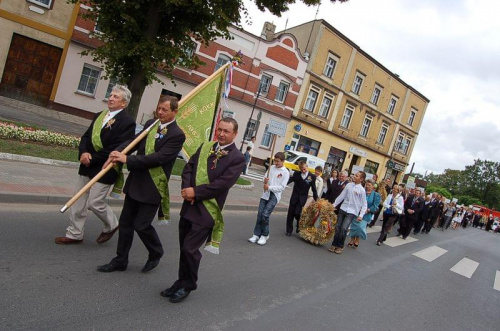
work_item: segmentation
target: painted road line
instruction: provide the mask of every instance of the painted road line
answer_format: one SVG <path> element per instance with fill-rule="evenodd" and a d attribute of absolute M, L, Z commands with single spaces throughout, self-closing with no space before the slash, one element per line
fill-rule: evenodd
<path fill-rule="evenodd" d="M 412 254 L 413 255 L 429 262 L 433 261 L 447 252 L 448 251 L 437 246 L 432 246 Z"/>
<path fill-rule="evenodd" d="M 417 239 L 409 236 L 405 239 L 403 239 L 399 237 L 393 237 L 387 238 L 385 242 L 383 243 L 391 247 L 395 247 L 409 243 L 414 242 L 419 240 Z"/>
<path fill-rule="evenodd" d="M 466 258 L 461 259 L 456 265 L 453 266 L 450 270 L 465 277 L 470 278 L 471 278 L 473 274 L 479 265 L 479 263 L 475 261 Z"/>
<path fill-rule="evenodd" d="M 381 229 L 381 226 L 375 226 L 371 227 L 367 227 L 366 230 L 367 234 L 372 233 L 380 233 Z"/>
<path fill-rule="evenodd" d="M 493 288 L 496 290 L 500 291 L 500 271 L 497 270 L 496 273 L 495 280 Z"/>

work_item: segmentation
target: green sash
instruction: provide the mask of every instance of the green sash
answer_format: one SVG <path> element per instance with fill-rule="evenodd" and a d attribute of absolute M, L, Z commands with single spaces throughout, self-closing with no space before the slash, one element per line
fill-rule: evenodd
<path fill-rule="evenodd" d="M 94 123 L 92 133 L 92 137 L 91 141 L 94 148 L 97 152 L 101 150 L 103 146 L 100 136 L 103 126 L 103 122 L 105 117 L 109 111 L 104 111 L 99 115 Z M 124 184 L 124 177 L 122 169 L 124 165 L 120 164 L 115 164 L 113 168 L 118 174 L 118 176 L 113 187 L 111 196 L 116 197 L 112 195 L 114 194 L 121 195 Z"/>
<path fill-rule="evenodd" d="M 162 166 L 161 165 L 153 168 L 149 168 L 149 172 L 152 179 L 161 197 L 161 208 L 163 213 L 163 217 L 159 217 L 158 224 L 168 224 L 170 217 L 170 203 L 168 185 L 168 180 Z M 145 153 L 146 155 L 151 154 L 155 152 L 155 136 L 160 122 L 158 121 L 151 129 L 147 136 L 146 140 Z"/>
<path fill-rule="evenodd" d="M 209 237 L 205 246 L 205 250 L 215 254 L 219 254 L 219 248 L 223 233 L 224 227 L 224 223 L 222 213 L 215 198 L 207 200 L 202 200 L 205 207 L 214 221 L 214 226 L 210 237 Z M 212 143 L 204 143 L 201 147 L 196 174 L 196 184 L 197 186 L 205 184 L 209 184 L 208 170 L 207 161 L 211 151 L 216 142 Z"/>

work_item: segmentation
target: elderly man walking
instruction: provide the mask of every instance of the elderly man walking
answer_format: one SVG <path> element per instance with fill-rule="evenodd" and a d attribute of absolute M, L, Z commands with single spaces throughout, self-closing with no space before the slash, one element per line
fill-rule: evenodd
<path fill-rule="evenodd" d="M 79 151 L 79 176 L 76 189 L 78 191 L 82 188 L 95 176 L 101 171 L 111 152 L 124 142 L 134 136 L 136 123 L 124 110 L 131 98 L 131 92 L 127 87 L 120 85 L 115 85 L 108 99 L 108 109 L 96 114 L 89 127 L 80 140 Z M 70 224 L 66 230 L 66 236 L 54 238 L 56 244 L 77 244 L 83 242 L 84 234 L 84 227 L 89 209 L 103 222 L 104 226 L 102 231 L 96 241 L 101 244 L 109 240 L 118 229 L 118 221 L 116 216 L 105 200 L 112 185 L 118 180 L 116 187 L 117 193 L 121 192 L 123 181 L 121 170 L 117 167 L 109 171 L 80 198 L 70 209 Z"/>

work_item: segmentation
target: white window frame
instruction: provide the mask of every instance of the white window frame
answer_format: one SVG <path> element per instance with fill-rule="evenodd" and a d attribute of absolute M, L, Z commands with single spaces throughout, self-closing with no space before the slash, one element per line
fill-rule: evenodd
<path fill-rule="evenodd" d="M 272 139 L 272 133 L 268 132 L 269 126 L 269 124 L 266 124 L 265 128 L 261 141 L 260 146 L 264 147 L 265 148 L 269 148 L 271 147 Z"/>
<path fill-rule="evenodd" d="M 214 72 L 218 70 L 221 67 L 230 61 L 231 61 L 231 57 L 225 54 L 219 54 L 219 56 L 218 56 Z"/>
<path fill-rule="evenodd" d="M 408 154 L 409 148 L 411 144 L 412 140 L 412 138 L 408 136 L 407 135 L 403 141 L 403 145 L 401 149 L 401 152 L 406 155 Z"/>
<path fill-rule="evenodd" d="M 360 131 L 360 136 L 366 138 L 368 135 L 371 125 L 373 121 L 373 116 L 369 114 L 366 114 Z"/>
<path fill-rule="evenodd" d="M 268 93 L 271 85 L 272 84 L 273 76 L 272 76 L 268 74 L 262 74 L 261 77 L 259 84 L 260 91 L 260 95 L 263 96 L 267 96 Z"/>
<path fill-rule="evenodd" d="M 247 131 L 243 133 L 247 134 L 244 136 L 244 140 L 247 141 L 251 141 L 251 138 L 255 136 L 256 136 L 257 130 L 258 121 L 254 119 L 250 119 L 248 123 L 248 127 L 244 129 Z"/>
<path fill-rule="evenodd" d="M 395 144 L 394 149 L 396 151 L 400 152 L 400 150 L 402 146 L 405 135 L 404 133 L 400 132 L 399 131 L 398 137 Z"/>
<path fill-rule="evenodd" d="M 414 126 L 413 125 L 417 112 L 417 110 L 413 108 L 412 108 L 410 112 L 407 124 L 410 126 Z"/>
<path fill-rule="evenodd" d="M 387 111 L 390 115 L 393 115 L 396 108 L 397 103 L 399 99 L 399 98 L 393 95 L 392 95 L 390 100 L 389 103 Z"/>
<path fill-rule="evenodd" d="M 389 125 L 385 123 L 383 123 L 381 127 L 377 141 L 377 144 L 383 145 L 387 136 L 387 134 L 389 130 Z"/>
<path fill-rule="evenodd" d="M 370 101 L 373 105 L 377 105 L 380 99 L 382 92 L 383 88 L 379 85 L 377 84 L 376 83 L 372 94 L 371 101 Z"/>
<path fill-rule="evenodd" d="M 98 83 L 101 75 L 102 69 L 99 68 L 88 64 L 84 63 L 77 88 L 77 91 L 80 93 L 91 96 L 95 96 L 95 94 L 97 90 Z M 90 75 L 84 75 L 84 70 L 87 68 L 91 70 L 91 74 L 93 70 L 98 72 L 98 74 L 97 78 Z M 87 91 L 87 88 L 90 80 L 95 80 L 95 84 L 94 88 L 92 92 Z M 84 89 L 80 89 L 80 84 L 82 83 L 82 79 L 84 79 L 84 77 L 87 77 L 87 80 L 85 84 L 85 88 Z"/>
<path fill-rule="evenodd" d="M 41 0 L 27 0 L 27 1 L 35 4 L 48 9 L 51 9 L 52 3 L 53 5 L 54 0 L 47 0 L 48 4 L 45 4 L 45 1 Z"/>
<path fill-rule="evenodd" d="M 345 108 L 344 113 L 341 120 L 340 125 L 340 127 L 347 129 L 349 127 L 352 117 L 353 113 L 354 115 L 355 107 L 349 104 L 347 104 Z"/>
<path fill-rule="evenodd" d="M 333 78 L 337 64 L 339 60 L 339 58 L 330 53 L 329 53 L 326 61 L 324 69 L 323 74 L 324 75 L 329 78 Z"/>
<path fill-rule="evenodd" d="M 276 101 L 280 103 L 284 103 L 288 92 L 290 87 L 290 83 L 284 81 L 280 81 L 280 83 L 278 89 L 276 93 L 275 100 Z"/>
<path fill-rule="evenodd" d="M 323 99 L 318 112 L 318 116 L 325 118 L 327 118 L 332 104 L 333 104 L 333 100 L 334 96 L 333 95 L 329 93 L 325 93 L 325 94 L 323 97 Z M 329 100 L 329 104 L 328 102 Z"/>
<path fill-rule="evenodd" d="M 362 86 L 365 78 L 365 76 L 358 72 L 357 72 L 354 79 L 352 87 L 352 92 L 358 95 L 361 93 Z"/>
<path fill-rule="evenodd" d="M 308 92 L 308 93 L 305 104 L 304 105 L 304 110 L 311 111 L 309 112 L 314 112 L 315 106 L 316 108 L 316 103 L 317 101 L 321 90 L 318 88 L 314 86 L 311 86 Z M 313 97 L 314 93 L 316 95 Z"/>
<path fill-rule="evenodd" d="M 113 78 L 115 77 L 111 78 L 110 77 L 106 93 L 104 98 L 106 101 L 109 97 L 111 93 L 113 88 L 118 82 L 117 78 Z"/>

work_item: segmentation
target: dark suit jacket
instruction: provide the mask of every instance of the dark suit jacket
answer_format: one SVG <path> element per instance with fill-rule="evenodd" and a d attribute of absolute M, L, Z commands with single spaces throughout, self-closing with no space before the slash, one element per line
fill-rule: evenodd
<path fill-rule="evenodd" d="M 422 210 L 424 206 L 425 200 L 421 197 L 419 197 L 415 202 L 413 201 L 415 197 L 414 195 L 409 195 L 404 204 L 404 212 L 407 218 L 414 220 L 417 220 L 419 215 Z M 408 213 L 408 209 L 410 209 L 415 210 L 413 214 Z"/>
<path fill-rule="evenodd" d="M 440 212 L 439 207 L 440 201 L 439 201 L 436 199 L 432 200 L 431 201 L 431 206 L 430 215 L 430 219 L 434 221 L 435 220 L 436 220 Z"/>
<path fill-rule="evenodd" d="M 317 200 L 318 196 L 315 184 L 316 180 L 316 176 L 309 172 L 305 180 L 301 177 L 301 171 L 295 171 L 293 175 L 289 179 L 288 184 L 294 183 L 292 194 L 290 200 L 290 204 L 295 204 L 299 201 L 301 206 L 304 206 L 308 197 L 309 189 L 312 189 L 313 195 L 314 200 Z"/>
<path fill-rule="evenodd" d="M 145 149 L 147 137 L 141 140 L 129 153 L 130 154 L 137 150 L 137 155 L 127 155 L 127 168 L 130 172 L 123 190 L 126 194 L 137 201 L 156 205 L 161 202 L 161 197 L 153 181 L 149 172 L 149 168 L 153 168 L 158 166 L 162 166 L 168 180 L 169 179 L 177 156 L 179 153 L 186 138 L 183 131 L 179 127 L 175 121 L 167 126 L 167 132 L 164 137 L 160 139 L 156 139 L 155 146 L 155 152 L 145 156 Z M 135 138 L 133 138 L 118 147 L 117 150 L 122 151 Z M 150 119 L 144 126 L 145 130 L 155 121 Z"/>
<path fill-rule="evenodd" d="M 181 210 L 180 215 L 193 223 L 208 227 L 214 227 L 214 221 L 201 201 L 215 198 L 220 209 L 222 210 L 230 188 L 235 184 L 240 175 L 245 163 L 245 159 L 234 143 L 224 149 L 228 154 L 224 156 L 220 157 L 215 168 L 213 168 L 213 162 L 216 157 L 215 155 L 209 156 L 207 160 L 199 160 L 200 148 L 196 152 L 185 165 L 182 175 L 182 188 L 193 187 L 195 191 L 195 201 L 194 205 L 184 200 Z M 197 167 L 199 162 L 207 162 L 209 184 L 196 186 L 196 175 Z"/>
<path fill-rule="evenodd" d="M 103 169 L 101 168 L 107 160 L 111 151 L 115 150 L 121 144 L 134 136 L 136 123 L 126 112 L 125 110 L 122 110 L 114 117 L 115 121 L 110 128 L 103 127 L 100 135 L 103 147 L 99 152 L 96 152 L 92 144 L 92 132 L 95 121 L 100 113 L 97 113 L 94 117 L 90 126 L 81 138 L 79 146 L 79 151 L 78 160 L 84 152 L 90 153 L 92 157 L 89 168 L 80 163 L 79 172 L 80 175 L 92 178 Z M 116 180 L 117 176 L 117 172 L 111 169 L 99 181 L 100 183 L 107 184 L 113 184 Z"/>
<path fill-rule="evenodd" d="M 327 185 L 327 200 L 331 203 L 333 203 L 343 190 L 347 184 L 349 182 L 345 181 L 340 185 L 340 180 L 336 179 L 330 184 L 329 182 Z M 341 204 L 340 203 L 337 209 L 339 209 Z"/>

